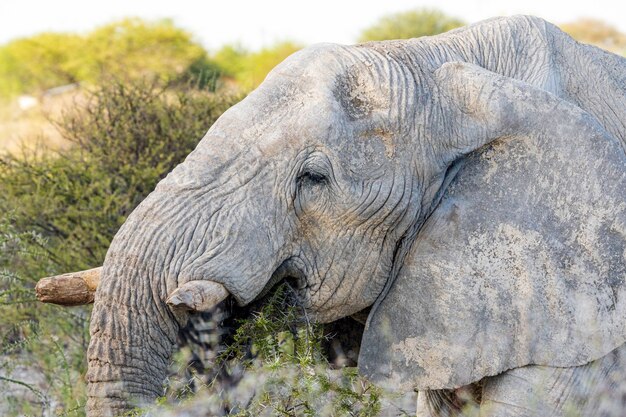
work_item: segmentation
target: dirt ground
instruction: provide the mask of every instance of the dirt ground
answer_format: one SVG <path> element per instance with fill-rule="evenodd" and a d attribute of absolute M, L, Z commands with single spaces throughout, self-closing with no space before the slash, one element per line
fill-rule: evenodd
<path fill-rule="evenodd" d="M 36 96 L 25 96 L 6 102 L 0 102 L 0 153 L 19 153 L 25 150 L 34 150 L 39 149 L 43 146 L 59 149 L 68 146 L 54 126 L 53 121 L 59 119 L 64 112 L 84 102 L 84 93 L 78 88 L 58 94 Z"/>

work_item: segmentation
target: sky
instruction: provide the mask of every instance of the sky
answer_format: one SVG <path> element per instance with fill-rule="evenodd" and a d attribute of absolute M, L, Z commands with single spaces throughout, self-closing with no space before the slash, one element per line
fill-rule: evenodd
<path fill-rule="evenodd" d="M 460 18 L 470 23 L 494 16 L 518 14 L 532 14 L 556 23 L 562 23 L 585 17 L 601 19 L 626 33 L 626 0 L 448 0 L 318 0 L 314 1 L 280 0 L 115 0 L 96 1 L 92 0 L 0 0 L 0 45 L 14 38 L 28 36 L 45 31 L 86 32 L 97 26 L 126 17 L 140 17 L 146 19 L 172 18 L 176 25 L 188 30 L 207 48 L 214 51 L 226 43 L 238 43 L 245 47 L 256 49 L 279 41 L 290 40 L 305 44 L 328 42 L 349 44 L 355 42 L 361 30 L 375 23 L 378 18 L 386 14 L 423 7 L 436 8 L 449 15 Z"/>

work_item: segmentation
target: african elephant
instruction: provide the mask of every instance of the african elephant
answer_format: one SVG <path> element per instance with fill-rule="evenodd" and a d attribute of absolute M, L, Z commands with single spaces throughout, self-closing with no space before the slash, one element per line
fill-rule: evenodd
<path fill-rule="evenodd" d="M 626 59 L 579 43 L 538 17 L 496 18 L 434 37 L 346 46 L 326 44 L 305 48 L 275 68 L 258 88 L 219 119 L 185 161 L 172 171 L 129 217 L 114 238 L 101 270 L 94 270 L 86 282 L 80 273 L 41 281 L 39 295 L 53 301 L 62 287 L 90 301 L 94 274 L 99 277 L 91 321 L 91 340 L 88 352 L 88 416 L 105 416 L 128 410 L 133 402 L 158 397 L 179 329 L 186 324 L 189 310 L 207 311 L 228 296 L 245 306 L 282 279 L 294 281 L 309 316 L 326 323 L 370 308 L 358 363 L 359 370 L 374 382 L 400 389 L 419 390 L 418 407 L 431 415 L 458 415 L 463 402 L 477 402 L 483 415 L 562 415 L 573 404 L 583 411 L 600 394 L 580 382 L 587 378 L 615 390 L 620 380 L 607 382 L 608 372 L 619 368 L 626 332 Z M 458 393 L 472 391 L 470 401 Z M 537 397 L 527 402 L 531 390 Z"/>

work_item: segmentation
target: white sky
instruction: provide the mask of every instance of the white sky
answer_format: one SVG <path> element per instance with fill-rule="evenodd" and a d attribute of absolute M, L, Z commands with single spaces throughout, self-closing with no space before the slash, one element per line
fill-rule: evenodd
<path fill-rule="evenodd" d="M 99 25 L 130 16 L 135 16 L 147 19 L 172 18 L 177 25 L 190 31 L 205 47 L 214 50 L 226 43 L 238 42 L 247 47 L 256 48 L 282 40 L 293 40 L 306 44 L 321 42 L 354 43 L 361 30 L 375 22 L 381 15 L 422 7 L 433 7 L 471 23 L 488 17 L 523 13 L 537 15 L 555 23 L 567 22 L 582 17 L 600 18 L 626 33 L 626 0 L 439 0 L 318 0 L 314 1 L 278 0 L 91 0 L 0 0 L 0 45 L 12 39 L 45 31 L 62 31 L 85 32 Z"/>

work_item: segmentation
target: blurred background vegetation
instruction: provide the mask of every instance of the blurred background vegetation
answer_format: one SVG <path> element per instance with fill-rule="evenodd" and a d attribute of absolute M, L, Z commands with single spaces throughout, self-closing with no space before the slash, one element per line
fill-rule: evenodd
<path fill-rule="evenodd" d="M 183 160 L 219 116 L 259 84 L 274 66 L 303 46 L 287 40 L 259 50 L 249 50 L 237 44 L 226 45 L 215 51 L 206 51 L 192 36 L 169 20 L 147 21 L 135 18 L 112 23 L 83 34 L 45 33 L 0 45 L 0 274 L 0 415 L 84 415 L 86 351 L 88 340 L 89 307 L 67 309 L 36 303 L 32 290 L 39 277 L 101 265 L 111 238 L 127 216 L 174 166 Z M 268 382 L 267 394 L 248 404 L 251 411 L 265 409 L 292 415 L 295 409 L 312 416 L 321 410 L 320 397 L 333 394 L 324 411 L 336 415 L 375 415 L 381 408 L 381 394 L 349 372 L 333 379 L 325 373 L 328 367 L 319 351 L 325 333 L 317 327 L 294 331 L 282 313 L 278 318 L 266 311 L 255 316 L 238 337 L 242 340 L 257 337 L 256 389 L 261 381 Z M 357 42 L 433 35 L 464 25 L 463 21 L 434 10 L 419 9 L 386 16 L 360 33 Z M 574 38 L 625 55 L 626 36 L 603 22 L 588 19 L 561 25 Z M 180 354 L 171 381 L 184 381 L 165 401 L 176 401 L 189 392 L 185 355 Z M 279 379 L 274 372 L 287 369 Z M 279 389 L 286 384 L 293 388 L 287 391 Z"/>
<path fill-rule="evenodd" d="M 394 39 L 407 39 L 425 36 L 436 35 L 457 28 L 466 24 L 462 20 L 446 15 L 438 10 L 430 9 L 417 9 L 384 16 L 376 23 L 372 26 L 363 30 L 358 39 L 359 42 L 376 41 L 380 41 Z"/>

